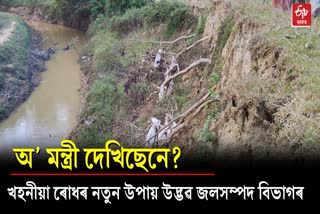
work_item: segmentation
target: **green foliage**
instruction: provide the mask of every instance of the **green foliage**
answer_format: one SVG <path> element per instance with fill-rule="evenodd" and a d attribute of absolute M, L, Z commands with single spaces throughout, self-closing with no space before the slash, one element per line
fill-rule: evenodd
<path fill-rule="evenodd" d="M 155 26 L 159 24 L 167 22 L 169 19 L 170 14 L 174 12 L 176 8 L 180 8 L 178 7 L 184 4 L 181 3 L 176 1 L 164 0 L 162 1 L 157 1 L 156 3 L 147 5 L 147 6 L 143 8 L 142 12 L 144 16 L 145 18 L 146 16 L 146 24 L 149 26 Z"/>
<path fill-rule="evenodd" d="M 205 142 L 205 143 L 214 142 L 216 140 L 216 136 L 214 132 L 210 131 L 210 125 L 212 122 L 212 121 L 217 119 L 218 111 L 218 109 L 216 105 L 213 105 L 214 109 L 213 112 L 209 113 L 202 128 L 200 132 L 200 136 L 198 137 L 198 141 Z"/>
<path fill-rule="evenodd" d="M 139 8 L 144 6 L 149 3 L 153 3 L 155 1 L 153 0 L 129 0 L 131 1 L 125 0 L 108 0 L 105 5 L 105 11 L 109 17 L 110 16 L 122 14 L 128 9 L 133 8 Z"/>
<path fill-rule="evenodd" d="M 1 71 L 0 69 L 0 91 L 2 89 L 5 83 L 5 76 Z"/>
<path fill-rule="evenodd" d="M 131 1 L 125 0 L 54 0 L 53 7 L 53 14 L 66 20 L 70 19 L 72 17 L 84 16 L 84 15 L 92 18 L 92 20 L 96 20 L 100 16 L 106 16 L 110 18 L 114 16 L 121 15 L 131 8 L 139 8 L 144 6 L 153 2 L 153 0 L 129 0 Z"/>
<path fill-rule="evenodd" d="M 156 26 L 160 24 L 166 24 L 165 36 L 169 37 L 172 36 L 176 31 L 185 27 L 189 27 L 196 24 L 196 19 L 193 15 L 189 7 L 185 4 L 179 1 L 163 0 L 165 1 L 158 1 L 152 4 L 138 4 L 138 6 L 133 6 L 120 13 L 116 13 L 112 16 L 102 16 L 97 15 L 94 24 L 90 28 L 89 32 L 92 34 L 98 30 L 96 29 L 108 29 L 117 32 L 121 34 L 126 34 L 138 28 L 143 27 L 152 27 Z"/>
<path fill-rule="evenodd" d="M 203 15 L 200 17 L 200 20 L 196 28 L 196 31 L 197 35 L 202 35 L 204 31 L 206 23 L 207 17 Z"/>
<path fill-rule="evenodd" d="M 118 32 L 122 34 L 126 34 L 134 30 L 135 29 L 140 27 L 143 26 L 144 18 L 142 14 L 141 15 L 141 10 L 137 8 L 133 8 L 128 10 L 122 15 L 117 15 L 113 16 L 110 20 L 111 28 L 112 31 L 114 31 Z"/>
<path fill-rule="evenodd" d="M 150 4 L 140 9 L 142 13 L 145 18 L 146 26 L 156 26 L 163 23 L 167 23 L 165 35 L 168 37 L 172 36 L 176 31 L 176 30 L 180 29 L 184 27 L 188 27 L 196 23 L 196 19 L 192 14 L 191 9 L 186 4 L 181 1 L 175 1 L 165 0 L 161 1 L 157 1 L 155 4 Z"/>
<path fill-rule="evenodd" d="M 219 64 L 220 57 L 225 46 L 229 38 L 233 28 L 234 24 L 234 17 L 232 16 L 228 16 L 221 26 L 220 26 L 218 34 L 219 41 L 217 43 L 217 47 L 215 48 L 212 61 L 216 64 L 215 65 Z"/>
<path fill-rule="evenodd" d="M 136 126 L 137 126 L 143 129 L 146 129 L 148 125 L 148 120 L 150 119 L 146 116 L 143 117 L 136 122 Z"/>
<path fill-rule="evenodd" d="M 94 52 L 95 68 L 98 72 L 106 73 L 107 72 L 120 70 L 122 66 L 121 65 L 120 58 L 121 44 L 114 34 L 107 32 L 102 31 L 97 33 L 97 34 L 92 40 L 94 48 Z"/>
<path fill-rule="evenodd" d="M 192 101 L 190 100 L 188 96 L 192 91 L 192 85 L 190 82 L 190 84 L 183 86 L 177 84 L 175 87 L 174 96 L 174 98 L 178 106 L 178 108 L 182 113 L 185 109 L 185 108 L 189 106 Z"/>
<path fill-rule="evenodd" d="M 169 18 L 166 29 L 166 35 L 167 37 L 171 37 L 176 31 L 178 29 L 180 29 L 187 26 L 190 26 L 196 23 L 196 19 L 195 18 L 192 14 L 190 9 L 187 5 L 181 4 L 168 14 Z"/>
<path fill-rule="evenodd" d="M 83 127 L 79 132 L 76 137 L 77 141 L 77 142 L 81 143 L 81 147 L 82 146 L 96 145 L 103 142 L 99 142 L 103 139 L 100 135 L 99 130 L 96 126 L 85 126 L 87 127 Z"/>
<path fill-rule="evenodd" d="M 6 113 L 5 109 L 1 104 L 0 107 L 0 119 L 2 119 L 6 117 Z"/>
<path fill-rule="evenodd" d="M 99 16 L 98 15 L 106 13 L 105 12 L 105 5 L 106 5 L 108 0 L 90 0 L 89 3 L 90 13 L 92 18 L 95 19 Z"/>
<path fill-rule="evenodd" d="M 215 72 L 214 71 L 211 75 L 210 82 L 213 84 L 217 84 L 220 80 L 220 79 L 219 75 Z"/>
<path fill-rule="evenodd" d="M 0 4 L 4 5 L 17 6 L 45 6 L 50 5 L 55 1 L 53 0 L 0 0 Z"/>
<path fill-rule="evenodd" d="M 110 1 L 107 7 L 102 8 L 104 1 L 91 1 L 89 5 L 92 14 L 95 18 L 94 22 L 90 25 L 87 35 L 91 38 L 86 50 L 94 55 L 93 62 L 93 67 L 98 73 L 98 78 L 90 88 L 87 100 L 87 108 L 81 117 L 86 120 L 89 115 L 94 118 L 94 122 L 81 128 L 77 136 L 79 142 L 90 145 L 100 143 L 99 138 L 104 140 L 113 136 L 114 129 L 120 117 L 122 121 L 130 120 L 128 113 L 129 102 L 131 108 L 136 107 L 147 97 L 150 92 L 148 84 L 143 81 L 138 81 L 130 85 L 127 96 L 123 91 L 123 82 L 119 77 L 119 72 L 124 72 L 132 63 L 137 61 L 146 50 L 150 44 L 144 43 L 133 42 L 129 40 L 121 40 L 122 36 L 143 27 L 153 27 L 160 24 L 165 24 L 167 27 L 166 34 L 172 34 L 183 27 L 188 27 L 191 22 L 195 20 L 187 6 L 181 2 L 165 0 L 149 3 L 154 1 L 127 1 L 128 4 L 122 8 L 117 7 L 125 2 L 120 1 L 116 2 Z M 174 108 L 175 103 L 168 98 L 157 106 L 154 115 L 160 118 L 164 116 L 164 112 L 170 107 Z M 187 101 L 187 94 L 183 90 L 175 95 L 178 97 L 178 105 L 185 106 Z M 143 127 L 147 126 L 148 117 L 138 123 Z M 118 6 L 114 5 L 116 3 L 120 4 Z"/>
<path fill-rule="evenodd" d="M 18 17 L 10 14 L 4 13 L 0 13 L 0 19 L 4 22 L 10 23 L 14 20 L 16 23 L 15 28 L 16 28 L 12 35 L 10 36 L 9 40 L 4 43 L 0 48 L 0 67 L 5 66 L 9 64 L 12 64 L 16 72 L 21 74 L 25 73 L 27 67 L 29 46 L 31 42 L 31 36 L 30 31 L 27 25 Z"/>
<path fill-rule="evenodd" d="M 95 144 L 103 142 L 106 139 L 112 136 L 112 126 L 116 115 L 121 115 L 119 106 L 126 106 L 126 101 L 124 92 L 123 87 L 115 82 L 115 78 L 111 75 L 97 80 L 96 80 L 90 89 L 86 102 L 87 102 L 87 110 L 86 114 L 92 116 L 96 120 L 91 124 L 83 127 L 80 131 L 77 136 L 77 141 L 82 145 Z"/>
<path fill-rule="evenodd" d="M 134 106 L 136 106 L 140 103 L 144 101 L 144 100 L 147 96 L 149 93 L 149 89 L 145 82 L 138 82 L 130 86 L 130 98 L 132 104 L 133 102 Z"/>
<path fill-rule="evenodd" d="M 53 15 L 61 18 L 66 21 L 71 20 L 75 17 L 83 17 L 90 16 L 90 11 L 89 0 L 54 0 L 54 2 L 52 6 L 52 11 Z"/>

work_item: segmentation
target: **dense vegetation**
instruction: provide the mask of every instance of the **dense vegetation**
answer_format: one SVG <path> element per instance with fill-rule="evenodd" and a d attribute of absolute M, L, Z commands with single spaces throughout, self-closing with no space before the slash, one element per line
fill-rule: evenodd
<path fill-rule="evenodd" d="M 90 41 L 83 54 L 94 56 L 92 67 L 95 73 L 98 78 L 93 82 L 86 101 L 87 105 L 81 116 L 84 120 L 90 116 L 96 121 L 89 126 L 83 126 L 77 134 L 76 141 L 83 145 L 91 145 L 99 143 L 103 143 L 105 139 L 113 137 L 113 127 L 117 126 L 121 126 L 121 122 L 125 121 L 130 118 L 129 108 L 133 108 L 151 92 L 150 86 L 145 82 L 137 81 L 131 88 L 131 92 L 129 95 L 124 92 L 124 81 L 121 81 L 122 77 L 127 74 L 130 67 L 141 58 L 148 48 L 149 44 L 143 43 L 131 42 L 125 39 L 131 35 L 134 31 L 138 32 L 162 25 L 163 29 L 161 35 L 155 35 L 155 39 L 164 38 L 169 38 L 180 30 L 192 28 L 196 32 L 204 26 L 197 27 L 197 19 L 193 16 L 189 7 L 179 1 L 171 1 L 167 0 L 158 2 L 146 1 L 131 1 L 123 7 L 121 1 L 110 1 L 98 10 L 94 7 L 100 13 L 92 13 L 97 17 L 88 30 Z M 130 136 L 127 136 L 125 144 L 130 142 Z M 100 3 L 106 1 L 91 1 L 91 3 Z"/>
<path fill-rule="evenodd" d="M 28 63 L 28 52 L 31 41 L 31 35 L 29 29 L 25 23 L 19 17 L 5 13 L 0 12 L 0 29 L 3 28 L 3 29 L 11 26 L 14 21 L 15 23 L 15 29 L 7 41 L 4 42 L 0 47 L 0 90 L 2 90 L 4 86 L 6 80 L 4 70 L 5 66 L 12 66 L 14 69 L 18 77 L 22 77 L 26 74 Z M 6 110 L 0 104 L 0 119 L 6 114 Z"/>
<path fill-rule="evenodd" d="M 77 141 L 83 145 L 91 145 L 104 142 L 106 138 L 113 137 L 115 126 L 123 127 L 123 121 L 130 121 L 130 109 L 134 108 L 154 90 L 147 82 L 138 80 L 131 86 L 130 93 L 126 93 L 124 78 L 128 76 L 131 69 L 138 69 L 135 65 L 142 57 L 147 49 L 156 47 L 146 43 L 132 42 L 132 38 L 139 39 L 136 35 L 143 35 L 149 31 L 154 30 L 148 38 L 156 41 L 168 39 L 178 36 L 179 32 L 192 33 L 201 36 L 205 29 L 207 18 L 205 13 L 196 18 L 190 9 L 183 1 L 167 0 L 158 1 L 154 0 L 14 0 L 0 0 L 0 4 L 19 5 L 49 5 L 53 16 L 67 20 L 74 16 L 84 16 L 89 17 L 91 23 L 87 33 L 89 42 L 83 51 L 82 55 L 92 59 L 90 69 L 92 76 L 86 101 L 86 106 L 81 114 L 81 121 L 87 121 L 91 125 L 82 126 L 75 136 Z M 219 73 L 225 62 L 221 58 L 222 53 L 238 21 L 237 16 L 248 18 L 264 24 L 259 34 L 265 41 L 283 50 L 282 55 L 286 64 L 290 65 L 289 71 L 288 78 L 267 81 L 255 79 L 251 84 L 239 83 L 244 91 L 238 90 L 240 100 L 244 103 L 252 103 L 257 102 L 266 103 L 274 108 L 272 123 L 276 132 L 271 134 L 276 139 L 287 139 L 288 141 L 316 143 L 320 143 L 319 128 L 320 103 L 319 98 L 320 91 L 318 69 L 319 45 L 319 22 L 316 18 L 312 27 L 307 29 L 299 29 L 291 28 L 290 17 L 287 13 L 273 8 L 270 2 L 266 4 L 253 0 L 247 0 L 245 5 L 241 0 L 230 1 L 235 13 L 227 18 L 222 27 L 218 33 L 219 41 L 212 54 L 213 65 L 206 68 L 213 74 L 205 84 L 214 85 L 220 81 Z M 14 37 L 0 52 L 0 63 L 7 64 L 17 62 L 18 70 L 22 72 L 25 60 L 22 47 L 18 50 L 13 47 L 9 49 L 9 45 L 24 43 L 18 46 L 23 47 L 29 39 L 23 27 L 19 25 L 19 38 Z M 213 111 L 207 115 L 198 137 L 198 141 L 212 141 L 215 137 L 209 129 L 211 124 L 216 118 L 218 110 L 215 106 Z M 181 87 L 177 86 L 174 98 L 180 110 L 185 110 L 189 105 L 191 100 L 188 95 L 192 89 L 192 85 Z M 139 120 L 139 127 L 146 128 L 148 119 L 144 117 Z M 0 28 L 5 27 L 7 23 L 4 16 L 0 21 Z M 153 113 L 161 112 L 163 107 L 159 104 Z M 8 61 L 9 50 L 13 52 L 13 61 Z M 279 17 L 276 24 L 273 17 Z M 131 135 L 126 135 L 128 142 Z M 0 115 L 3 110 L 0 105 Z"/>
<path fill-rule="evenodd" d="M 44 5 L 48 5 L 52 4 L 54 0 L 0 0 L 0 4 L 4 5 L 19 6 L 33 6 Z"/>

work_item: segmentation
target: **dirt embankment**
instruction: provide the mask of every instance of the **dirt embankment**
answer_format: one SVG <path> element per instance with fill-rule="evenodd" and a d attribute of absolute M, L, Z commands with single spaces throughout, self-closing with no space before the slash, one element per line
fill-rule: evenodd
<path fill-rule="evenodd" d="M 290 160 L 294 162 L 300 160 L 306 161 L 315 159 L 319 159 L 319 145 L 295 141 L 287 137 L 292 131 L 286 128 L 286 119 L 281 121 L 281 117 L 288 118 L 293 115 L 280 115 L 281 111 L 293 101 L 290 94 L 281 92 L 298 77 L 293 76 L 293 66 L 287 63 L 285 51 L 263 36 L 263 32 L 269 29 L 264 24 L 231 9 L 230 5 L 222 1 L 216 1 L 211 3 L 210 13 L 207 18 L 204 36 L 210 36 L 211 40 L 202 47 L 212 53 L 213 67 L 213 72 L 219 74 L 220 80 L 214 87 L 219 100 L 217 104 L 219 112 L 218 116 L 210 122 L 209 132 L 215 132 L 215 140 L 211 142 L 213 154 L 217 159 L 230 160 L 245 160 L 249 162 L 263 160 Z M 178 143 L 186 142 L 200 128 L 195 120 L 186 130 L 189 134 L 183 133 Z M 203 124 L 206 120 L 209 111 L 204 111 L 197 119 Z"/>
<path fill-rule="evenodd" d="M 38 47 L 41 42 L 40 34 L 36 32 L 31 29 L 29 29 L 31 36 L 31 42 L 27 52 L 25 53 L 28 55 L 26 65 L 23 65 L 25 69 L 22 71 L 17 69 L 16 65 L 24 62 L 15 62 L 12 64 L 1 65 L 0 69 L 2 73 L 4 80 L 1 87 L 0 92 L 0 104 L 2 111 L 0 116 L 0 120 L 7 118 L 20 104 L 27 100 L 30 95 L 35 87 L 37 87 L 40 82 L 40 73 L 46 70 L 45 62 L 50 59 L 51 55 L 55 53 L 54 49 L 42 50 Z M 16 32 L 13 27 L 12 31 L 8 37 L 1 45 L 5 45 Z"/>
<path fill-rule="evenodd" d="M 0 11 L 13 13 L 18 15 L 21 16 L 24 20 L 29 21 L 38 21 L 45 22 L 51 24 L 56 24 L 74 28 L 78 29 L 82 31 L 86 31 L 87 30 L 90 23 L 90 17 L 86 14 L 72 14 L 67 20 L 61 19 L 63 18 L 54 17 L 51 12 L 50 7 L 44 7 L 46 6 L 40 7 L 16 6 L 6 6 L 0 5 Z"/>
<path fill-rule="evenodd" d="M 201 1 L 189 0 L 194 13 L 198 15 L 206 11 L 206 23 L 202 37 L 210 37 L 201 44 L 200 48 L 183 56 L 183 61 L 186 65 L 181 65 L 181 70 L 200 56 L 212 59 L 212 64 L 198 68 L 194 68 L 175 83 L 176 87 L 189 94 L 179 97 L 188 102 L 197 100 L 202 93 L 213 91 L 218 101 L 204 109 L 193 119 L 185 118 L 188 122 L 184 128 L 174 137 L 170 145 L 178 145 L 193 156 L 210 156 L 218 159 L 247 161 L 273 159 L 295 159 L 312 156 L 315 152 L 311 153 L 307 144 L 300 144 L 289 142 L 281 138 L 278 133 L 282 126 L 276 118 L 277 112 L 291 100 L 286 95 L 272 91 L 277 87 L 276 84 L 289 83 L 294 79 L 291 75 L 291 67 L 285 63 L 283 50 L 274 45 L 263 36 L 264 24 L 247 17 L 231 8 L 230 4 L 225 1 L 209 1 L 206 5 Z M 144 118 L 148 119 L 155 114 L 154 110 L 158 99 L 150 96 L 137 104 L 135 109 L 131 109 L 133 117 L 132 124 Z M 144 63 L 141 67 L 132 68 L 132 76 L 139 77 L 139 73 L 148 72 Z M 115 138 L 125 141 L 127 136 L 121 138 L 120 134 L 114 134 Z M 139 129 L 143 136 L 140 142 L 145 139 L 145 130 Z M 126 125 L 122 125 L 120 131 L 117 133 L 122 133 Z M 85 70 L 91 71 L 88 63 Z M 177 96 L 177 88 L 173 95 Z"/>

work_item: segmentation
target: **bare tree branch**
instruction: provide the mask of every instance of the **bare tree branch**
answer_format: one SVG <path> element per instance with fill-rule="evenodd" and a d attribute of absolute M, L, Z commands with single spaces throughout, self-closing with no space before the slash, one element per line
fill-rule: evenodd
<path fill-rule="evenodd" d="M 163 44 L 167 44 L 171 45 L 180 41 L 180 40 L 187 39 L 194 37 L 197 34 L 193 34 L 186 36 L 182 36 L 172 41 L 148 41 L 137 39 L 128 39 L 128 41 L 133 41 L 145 43 Z"/>
<path fill-rule="evenodd" d="M 188 51 L 193 48 L 193 47 L 206 40 L 210 38 L 209 37 L 205 37 L 197 41 L 196 42 L 185 49 L 179 52 L 176 56 L 176 58 L 178 58 L 184 53 Z"/>
<path fill-rule="evenodd" d="M 179 76 L 184 74 L 188 72 L 194 67 L 198 66 L 198 65 L 203 63 L 210 64 L 211 64 L 211 60 L 206 58 L 202 58 L 188 66 L 187 68 L 173 75 L 168 78 L 163 82 L 162 86 L 166 86 L 169 82 Z"/>
<path fill-rule="evenodd" d="M 182 118 L 178 124 L 173 130 L 168 140 L 159 146 L 161 147 L 166 144 L 170 142 L 175 135 L 180 132 L 180 131 L 188 126 L 190 120 L 192 119 L 200 113 L 204 107 L 215 101 L 219 101 L 218 100 L 214 100 L 207 98 L 207 100 L 206 98 L 200 106 L 199 107 L 200 100 L 199 103 L 195 103 L 198 105 L 195 105 L 186 112 L 184 114 L 182 117 L 180 116 L 181 119 Z M 196 111 L 192 114 L 190 119 L 187 120 L 189 121 L 184 121 L 187 116 L 189 116 L 190 113 L 194 111 L 194 110 Z M 193 108 L 194 107 L 196 108 Z"/>
<path fill-rule="evenodd" d="M 180 130 L 186 126 L 187 124 L 188 123 L 184 122 L 185 118 L 189 116 L 193 111 L 195 111 L 192 116 L 194 117 L 195 116 L 203 109 L 203 107 L 215 101 L 218 101 L 218 99 L 213 100 L 209 98 L 211 93 L 209 92 L 204 96 L 197 102 L 193 105 L 186 111 L 182 114 L 172 120 L 166 125 L 162 127 L 158 130 L 156 134 L 149 139 L 152 139 L 156 137 L 156 136 L 164 130 L 170 127 L 174 122 L 178 121 L 176 126 L 169 139 L 171 139 L 173 135 L 174 134 L 175 134 Z M 145 144 L 148 142 L 146 141 L 143 143 Z"/>

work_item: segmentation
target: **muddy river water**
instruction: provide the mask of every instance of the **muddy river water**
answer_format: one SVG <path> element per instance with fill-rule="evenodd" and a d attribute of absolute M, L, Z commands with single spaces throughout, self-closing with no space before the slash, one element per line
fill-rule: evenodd
<path fill-rule="evenodd" d="M 0 123 L 0 151 L 6 151 L 15 147 L 33 147 L 37 146 L 44 147 L 52 146 L 57 147 L 60 143 L 71 131 L 76 124 L 77 119 L 80 109 L 80 91 L 81 79 L 80 66 L 78 62 L 79 56 L 79 51 L 85 41 L 85 37 L 83 32 L 73 29 L 61 26 L 42 23 L 33 22 L 28 25 L 41 32 L 43 41 L 42 48 L 54 47 L 57 51 L 47 63 L 47 70 L 41 74 L 41 82 L 28 99 L 13 112 L 8 119 Z M 71 49 L 67 51 L 63 51 L 63 47 L 68 43 L 71 43 Z"/>

